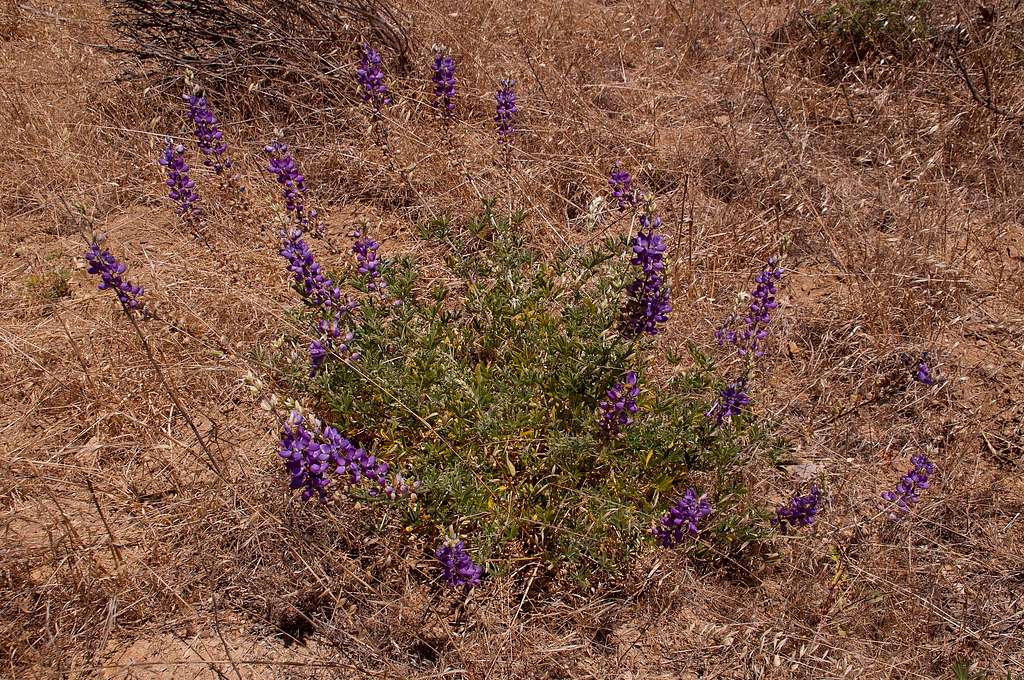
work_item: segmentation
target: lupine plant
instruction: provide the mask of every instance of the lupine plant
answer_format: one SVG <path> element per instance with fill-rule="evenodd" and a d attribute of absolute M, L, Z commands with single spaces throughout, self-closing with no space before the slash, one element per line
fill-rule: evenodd
<path fill-rule="evenodd" d="M 144 293 L 143 287 L 126 280 L 123 275 L 128 271 L 126 265 L 119 261 L 106 249 L 101 249 L 102 241 L 101 237 L 94 236 L 84 256 L 88 264 L 87 273 L 100 276 L 100 282 L 98 288 L 102 290 L 113 290 L 126 311 L 138 310 L 143 307 L 142 297 Z"/>
<path fill-rule="evenodd" d="M 439 113 L 444 121 L 450 121 L 454 114 L 456 105 L 455 100 L 457 92 L 457 80 L 455 74 L 455 61 L 452 55 L 445 49 L 440 47 L 435 49 L 434 57 L 432 65 L 433 100 L 432 104 Z"/>
<path fill-rule="evenodd" d="M 719 396 L 707 413 L 707 417 L 714 421 L 716 427 L 720 427 L 741 413 L 742 409 L 751 402 L 746 390 L 746 377 L 740 377 L 730 383 L 719 392 Z"/>
<path fill-rule="evenodd" d="M 159 164 L 165 168 L 167 172 L 166 184 L 169 198 L 175 203 L 175 210 L 194 234 L 202 236 L 205 224 L 205 214 L 199 199 L 199 195 L 190 173 L 190 167 L 185 159 L 185 147 L 168 136 L 165 141 L 165 148 L 159 160 Z"/>
<path fill-rule="evenodd" d="M 264 147 L 264 151 L 268 156 L 267 170 L 273 175 L 281 188 L 287 214 L 292 224 L 303 230 L 311 230 L 318 235 L 323 233 L 323 227 L 319 219 L 318 211 L 314 208 L 308 208 L 306 202 L 306 178 L 300 171 L 293 155 L 285 143 L 275 142 Z"/>
<path fill-rule="evenodd" d="M 776 509 L 776 516 L 771 520 L 772 525 L 778 529 L 780 533 L 785 534 L 792 528 L 811 526 L 820 508 L 822 500 L 821 491 L 817 485 L 812 485 L 808 493 L 804 495 L 794 495 L 787 504 Z"/>
<path fill-rule="evenodd" d="M 632 208 L 637 206 L 639 202 L 639 195 L 637 190 L 632 187 L 632 177 L 628 172 L 621 168 L 621 164 L 617 162 L 610 172 L 608 183 L 611 190 L 612 197 L 616 202 L 617 207 L 620 212 L 624 212 L 628 208 Z"/>
<path fill-rule="evenodd" d="M 232 161 L 226 157 L 227 145 L 223 138 L 223 134 L 206 98 L 195 94 L 182 96 L 186 105 L 188 117 L 194 126 L 197 144 L 204 157 L 204 163 L 212 168 L 218 174 L 231 169 Z"/>
<path fill-rule="evenodd" d="M 518 225 L 522 215 L 498 215 L 489 201 L 481 214 L 462 226 L 441 218 L 422 224 L 420 233 L 444 252 L 451 277 L 421 288 L 410 260 L 390 258 L 386 267 L 364 266 L 377 259 L 358 253 L 357 267 L 324 283 L 301 247 L 291 259 L 299 292 L 349 286 L 368 292 L 365 275 L 376 268 L 390 295 L 407 302 L 397 306 L 379 295 L 365 295 L 349 318 L 361 358 L 357 366 L 341 361 L 319 363 L 314 381 L 302 370 L 289 375 L 332 420 L 356 424 L 352 435 L 370 442 L 422 482 L 417 508 L 405 520 L 424 534 L 450 527 L 471 540 L 493 572 L 504 572 L 522 552 L 564 567 L 568 575 L 584 582 L 600 569 L 616 569 L 651 540 L 650 527 L 662 498 L 699 470 L 716 470 L 730 498 L 739 477 L 731 472 L 742 450 L 760 436 L 741 418 L 736 428 L 711 429 L 705 415 L 714 393 L 713 364 L 694 349 L 695 367 L 658 386 L 639 409 L 635 365 L 647 344 L 646 333 L 634 338 L 614 331 L 621 322 L 622 298 L 641 264 L 629 264 L 637 255 L 624 237 L 610 238 L 585 249 L 550 252 L 530 247 Z M 706 524 L 708 541 L 721 536 L 719 524 Z M 453 543 L 440 559 L 458 561 Z M 726 499 L 720 509 L 723 519 L 735 505 Z M 650 274 L 661 270 L 644 256 Z M 320 307 L 306 307 L 319 321 Z"/>
<path fill-rule="evenodd" d="M 640 391 L 637 382 L 637 374 L 631 370 L 625 376 L 623 380 L 617 383 L 607 392 L 606 399 L 599 402 L 600 416 L 599 424 L 603 432 L 609 437 L 618 435 L 622 430 L 633 422 L 633 416 L 638 412 L 637 399 Z"/>
<path fill-rule="evenodd" d="M 712 508 L 705 495 L 698 496 L 694 488 L 688 488 L 684 494 L 660 519 L 652 530 L 652 534 L 661 545 L 666 548 L 672 548 L 682 543 L 685 537 L 695 538 L 699 535 L 701 522 L 712 512 Z"/>
<path fill-rule="evenodd" d="M 368 291 L 383 295 L 387 288 L 387 283 L 381 276 L 380 261 L 377 256 L 379 244 L 368 236 L 366 224 L 357 229 L 351 234 L 354 239 L 352 250 L 356 258 L 357 268 L 357 273 Z"/>
<path fill-rule="evenodd" d="M 739 321 L 735 315 L 730 316 L 715 332 L 715 336 L 720 346 L 732 345 L 740 356 L 752 355 L 760 358 L 764 353 L 763 344 L 768 335 L 768 331 L 774 311 L 778 306 L 776 284 L 782 278 L 783 270 L 779 264 L 779 258 L 772 256 L 767 265 L 755 278 L 756 286 L 750 295 L 750 301 L 746 315 Z"/>
<path fill-rule="evenodd" d="M 389 476 L 391 466 L 353 444 L 333 427 L 324 425 L 317 419 L 293 410 L 281 425 L 279 455 L 285 462 L 287 470 L 291 477 L 290 488 L 302 490 L 301 496 L 304 501 L 316 497 L 323 500 L 329 496 L 331 484 L 352 488 L 364 482 L 369 496 L 382 495 L 392 499 L 411 494 L 417 485 L 411 484 L 399 474 Z"/>
<path fill-rule="evenodd" d="M 924 351 L 921 356 L 917 361 L 914 371 L 914 379 L 920 383 L 929 386 L 935 384 L 935 380 L 931 373 L 931 369 L 929 365 L 930 355 L 929 351 Z"/>
<path fill-rule="evenodd" d="M 480 585 L 483 572 L 482 566 L 476 565 L 466 550 L 464 541 L 453 537 L 448 539 L 436 550 L 435 555 L 442 568 L 442 580 L 451 588 L 463 588 L 467 591 L 472 588 Z"/>
<path fill-rule="evenodd" d="M 500 81 L 498 90 L 495 95 L 496 109 L 495 120 L 499 143 L 508 143 L 515 130 L 515 119 L 518 111 L 514 80 L 509 77 Z"/>
<path fill-rule="evenodd" d="M 383 108 L 391 103 L 391 99 L 381 66 L 382 61 L 379 52 L 364 42 L 360 47 L 360 59 L 356 69 L 356 79 L 360 99 L 371 106 L 375 117 L 380 115 Z"/>
<path fill-rule="evenodd" d="M 640 219 L 640 229 L 631 242 L 632 258 L 629 262 L 640 270 L 628 287 L 628 299 L 623 309 L 621 325 L 622 332 L 628 337 L 636 337 L 643 334 L 654 335 L 660 332 L 660 325 L 666 322 L 672 309 L 669 299 L 670 293 L 666 280 L 664 259 L 666 248 L 663 238 L 657 231 L 662 225 L 661 218 L 642 215 Z"/>
<path fill-rule="evenodd" d="M 901 514 L 909 512 L 911 505 L 917 502 L 921 490 L 927 489 L 929 485 L 929 478 L 935 471 L 935 466 L 925 454 L 918 454 L 911 457 L 913 467 L 901 477 L 894 490 L 883 492 L 880 496 L 890 504 L 889 518 L 896 521 Z"/>

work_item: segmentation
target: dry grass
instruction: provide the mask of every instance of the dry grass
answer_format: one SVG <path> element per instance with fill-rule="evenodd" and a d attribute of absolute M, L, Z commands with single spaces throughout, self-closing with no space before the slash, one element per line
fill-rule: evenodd
<path fill-rule="evenodd" d="M 0 480 L 0 673 L 11 677 L 820 678 L 949 678 L 954 661 L 965 658 L 993 677 L 1024 675 L 1024 485 L 1021 480 L 1024 362 L 1024 92 L 1019 81 L 1024 11 L 1002 1 L 991 16 L 972 4 L 942 4 L 932 17 L 944 36 L 970 35 L 958 56 L 974 79 L 978 101 L 939 44 L 921 47 L 902 60 L 836 64 L 807 30 L 803 10 L 821 11 L 821 4 L 567 0 L 532 3 L 402 3 L 415 22 L 415 48 L 444 42 L 459 56 L 465 110 L 448 144 L 422 103 L 424 73 L 405 77 L 389 124 L 398 172 L 370 143 L 359 111 L 296 110 L 278 120 L 217 100 L 254 197 L 247 215 L 218 208 L 212 217 L 213 253 L 192 242 L 163 202 L 155 151 L 162 133 L 182 129 L 176 85 L 148 90 L 114 81 L 118 71 L 98 46 L 108 34 L 102 6 L 38 1 L 10 3 L 0 16 L 2 274 Z M 779 355 L 755 399 L 763 416 L 777 418 L 798 462 L 817 465 L 827 477 L 831 503 L 813 532 L 782 541 L 779 558 L 746 575 L 695 572 L 682 555 L 653 552 L 609 592 L 591 597 L 554 592 L 528 570 L 488 583 L 463 606 L 436 590 L 427 550 L 391 519 L 342 502 L 332 512 L 288 502 L 273 452 L 273 422 L 256 408 L 240 381 L 284 327 L 293 300 L 270 242 L 271 190 L 253 155 L 276 125 L 295 142 L 315 193 L 330 210 L 330 233 L 339 244 L 356 218 L 380 221 L 387 251 L 416 253 L 436 277 L 444 270 L 412 233 L 416 221 L 436 212 L 466 213 L 479 195 L 526 208 L 537 241 L 578 243 L 595 236 L 580 216 L 618 157 L 655 189 L 672 238 L 676 307 L 663 348 L 710 344 L 710 332 L 766 253 L 788 238 L 790 256 Z M 158 363 L 234 481 L 225 486 L 202 465 L 197 445 L 126 322 L 82 270 L 80 226 L 89 219 L 103 229 L 169 319 L 144 324 Z M 875 500 L 927 443 L 938 447 L 936 482 L 906 523 L 880 522 Z M 490 134 L 490 93 L 505 71 L 518 78 L 528 123 L 510 171 L 498 167 Z M 871 395 L 900 352 L 935 349 L 945 381 L 834 416 Z M 780 502 L 794 485 L 793 472 L 751 461 L 750 484 L 767 500 Z M 67 290 L 40 296 L 38 281 L 61 269 L 74 272 Z M 63 203 L 82 207 L 87 218 L 70 216 Z"/>

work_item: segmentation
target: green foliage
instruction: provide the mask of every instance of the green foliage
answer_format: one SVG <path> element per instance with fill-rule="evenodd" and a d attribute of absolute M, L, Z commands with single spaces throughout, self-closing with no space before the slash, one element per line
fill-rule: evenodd
<path fill-rule="evenodd" d="M 63 268 L 59 268 L 29 275 L 26 279 L 25 284 L 28 291 L 31 296 L 41 302 L 52 303 L 68 295 L 70 291 L 68 286 L 71 276 L 71 271 Z"/>
<path fill-rule="evenodd" d="M 818 19 L 818 29 L 827 40 L 846 53 L 849 60 L 857 62 L 876 54 L 902 56 L 911 52 L 917 42 L 929 36 L 929 26 L 926 15 L 927 4 L 925 0 L 836 0 Z"/>
<path fill-rule="evenodd" d="M 614 571 L 643 546 L 651 524 L 688 485 L 704 486 L 715 506 L 715 536 L 728 546 L 744 545 L 759 536 L 759 518 L 729 510 L 742 505 L 743 491 L 733 470 L 741 454 L 759 435 L 747 415 L 737 418 L 733 429 L 713 431 L 705 415 L 718 389 L 712 360 L 691 348 L 691 366 L 659 384 L 642 370 L 647 340 L 626 340 L 615 331 L 623 290 L 629 276 L 625 238 L 610 238 L 581 252 L 546 253 L 529 245 L 520 231 L 521 215 L 499 216 L 487 202 L 482 213 L 462 228 L 442 219 L 422 226 L 419 234 L 442 248 L 452 278 L 420 287 L 413 262 L 393 259 L 383 269 L 394 304 L 366 295 L 355 334 L 362 358 L 352 365 L 333 360 L 306 388 L 350 435 L 422 483 L 417 505 L 408 509 L 407 523 L 434 536 L 452 526 L 465 537 L 493 572 L 512 568 L 517 560 L 538 558 L 582 581 L 597 571 Z M 598 401 L 630 369 L 638 371 L 643 389 L 636 421 L 621 437 L 607 441 L 598 426 Z M 708 556 L 730 553 L 713 547 Z M 701 470 L 699 485 L 691 475 Z"/>

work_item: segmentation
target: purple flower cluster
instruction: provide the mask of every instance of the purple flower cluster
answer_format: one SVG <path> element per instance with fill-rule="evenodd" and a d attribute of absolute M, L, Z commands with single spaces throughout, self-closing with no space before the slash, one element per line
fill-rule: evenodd
<path fill-rule="evenodd" d="M 510 136 L 515 132 L 514 119 L 518 110 L 515 89 L 515 81 L 509 77 L 500 81 L 499 88 L 495 94 L 496 108 L 495 119 L 499 141 L 503 143 L 508 141 Z"/>
<path fill-rule="evenodd" d="M 268 171 L 273 174 L 276 180 L 281 187 L 283 196 L 288 214 L 295 224 L 303 228 L 312 227 L 315 233 L 320 233 L 322 227 L 319 223 L 316 209 L 307 209 L 305 201 L 306 187 L 304 175 L 300 172 L 297 164 L 287 145 L 279 142 L 275 142 L 264 147 L 264 151 L 270 156 L 267 167 Z"/>
<path fill-rule="evenodd" d="M 432 81 L 434 85 L 434 97 L 433 106 L 441 112 L 442 117 L 446 120 L 450 119 L 455 110 L 455 102 L 457 82 L 455 75 L 455 62 L 451 54 L 446 51 L 440 49 L 435 53 L 432 68 Z"/>
<path fill-rule="evenodd" d="M 232 162 L 225 157 L 227 147 L 215 116 L 210 107 L 206 98 L 198 95 L 187 95 L 182 98 L 188 109 L 188 117 L 195 127 L 196 140 L 200 150 L 206 157 L 204 163 L 214 169 L 215 173 L 220 174 L 226 169 L 230 169 Z"/>
<path fill-rule="evenodd" d="M 794 495 L 787 505 L 777 508 L 776 517 L 771 520 L 772 525 L 777 527 L 781 533 L 786 534 L 789 527 L 804 527 L 813 524 L 820 507 L 822 498 L 820 490 L 816 485 L 812 485 L 809 493 L 805 495 Z"/>
<path fill-rule="evenodd" d="M 632 179 L 630 174 L 621 168 L 618 161 L 611 171 L 608 182 L 611 189 L 612 196 L 616 201 L 619 212 L 623 212 L 628 208 L 635 207 L 639 201 L 638 192 L 631 187 Z"/>
<path fill-rule="evenodd" d="M 931 385 L 935 384 L 935 378 L 931 375 L 931 370 L 928 363 L 930 359 L 930 352 L 924 351 L 919 359 L 916 363 L 914 374 L 914 379 L 918 382 L 925 385 Z"/>
<path fill-rule="evenodd" d="M 719 427 L 741 413 L 743 407 L 750 403 L 750 399 L 746 392 L 746 378 L 740 377 L 721 390 L 718 398 L 706 414 L 709 419 L 714 419 L 716 427 Z"/>
<path fill-rule="evenodd" d="M 375 113 L 379 113 L 383 106 L 389 105 L 391 101 L 388 88 L 384 80 L 384 75 L 381 68 L 381 57 L 377 51 L 364 42 L 361 46 L 361 54 L 359 63 L 356 70 L 356 78 L 359 89 L 359 95 L 362 101 L 371 105 Z"/>
<path fill-rule="evenodd" d="M 893 520 L 898 519 L 898 515 L 909 511 L 911 505 L 918 500 L 920 490 L 929 488 L 929 476 L 935 473 L 935 466 L 924 454 L 917 454 L 910 459 L 914 467 L 901 477 L 894 490 L 882 493 L 881 498 L 895 505 L 889 514 L 889 518 Z"/>
<path fill-rule="evenodd" d="M 617 435 L 621 430 L 633 422 L 632 415 L 636 413 L 638 409 L 636 400 L 640 390 L 637 384 L 637 374 L 631 370 L 625 376 L 624 380 L 615 384 L 607 393 L 607 399 L 599 402 L 600 416 L 600 425 L 605 434 L 610 437 Z"/>
<path fill-rule="evenodd" d="M 318 338 L 312 341 L 309 347 L 310 363 L 309 377 L 314 377 L 322 367 L 329 353 L 333 353 L 345 356 L 353 360 L 358 360 L 360 355 L 351 349 L 350 344 L 354 336 L 352 332 L 342 330 L 339 324 L 339 320 L 336 316 L 329 321 L 322 319 L 317 322 L 316 327 Z"/>
<path fill-rule="evenodd" d="M 372 292 L 383 294 L 387 287 L 387 283 L 383 280 L 380 270 L 380 261 L 377 257 L 379 244 L 368 236 L 365 225 L 352 233 L 352 236 L 355 240 L 352 250 L 356 257 L 358 274 L 366 280 L 367 289 Z"/>
<path fill-rule="evenodd" d="M 297 289 L 310 306 L 346 313 L 354 308 L 354 304 L 342 298 L 341 291 L 331 279 L 326 276 L 303 237 L 302 230 L 295 228 L 290 228 L 283 237 L 280 255 L 288 261 L 288 269 L 292 274 Z"/>
<path fill-rule="evenodd" d="M 410 494 L 419 484 L 409 484 L 399 473 L 389 479 L 389 465 L 366 452 L 363 448 L 357 447 L 330 426 L 323 426 L 314 418 L 307 418 L 294 409 L 281 427 L 279 455 L 284 461 L 291 478 L 290 489 L 303 489 L 302 498 L 305 502 L 315 495 L 322 500 L 329 496 L 330 474 L 334 475 L 338 484 L 352 487 L 365 481 L 370 483 L 369 495 L 382 495 L 393 498 Z"/>
<path fill-rule="evenodd" d="M 139 298 L 145 293 L 143 287 L 125 280 L 123 276 L 127 269 L 126 265 L 118 261 L 108 250 L 100 248 L 100 243 L 99 239 L 94 239 L 85 254 L 89 274 L 99 274 L 101 281 L 98 287 L 101 290 L 110 289 L 114 290 L 119 300 L 126 309 L 131 310 L 140 308 L 143 304 Z"/>
<path fill-rule="evenodd" d="M 669 511 L 661 517 L 658 523 L 652 530 L 653 535 L 664 548 L 672 548 L 683 541 L 684 534 L 695 537 L 699 534 L 699 523 L 713 511 L 704 494 L 698 497 L 694 488 L 689 488 L 685 493 Z"/>
<path fill-rule="evenodd" d="M 467 591 L 473 587 L 480 585 L 483 571 L 482 567 L 475 564 L 466 550 L 464 541 L 450 538 L 436 550 L 435 556 L 442 566 L 442 579 L 452 588 L 464 587 Z"/>
<path fill-rule="evenodd" d="M 159 164 L 167 169 L 168 176 L 165 182 L 169 190 L 169 197 L 177 204 L 176 213 L 184 217 L 186 221 L 195 225 L 203 220 L 203 210 L 199 203 L 199 196 L 194 183 L 190 176 L 190 168 L 184 158 L 185 146 L 176 143 L 167 136 L 165 149 L 159 160 Z"/>
<path fill-rule="evenodd" d="M 631 264 L 641 268 L 637 278 L 627 287 L 629 297 L 623 309 L 622 330 L 628 337 L 637 337 L 642 334 L 656 335 L 659 331 L 658 325 L 667 321 L 668 315 L 672 309 L 669 299 L 670 292 L 665 280 L 664 272 L 665 268 L 664 257 L 666 248 L 663 238 L 656 230 L 662 225 L 660 218 L 640 215 L 641 228 L 631 242 L 632 253 Z"/>
<path fill-rule="evenodd" d="M 292 227 L 284 237 L 280 253 L 287 261 L 296 288 L 310 307 L 323 309 L 328 318 L 318 320 L 314 328 L 317 336 L 309 345 L 310 366 L 309 377 L 314 377 L 322 368 L 329 354 L 333 353 L 342 355 L 354 360 L 359 359 L 359 354 L 353 351 L 350 345 L 354 335 L 342 327 L 342 322 L 358 305 L 350 299 L 343 297 L 339 287 L 325 274 L 302 236 L 301 230 Z"/>
<path fill-rule="evenodd" d="M 773 311 L 778 307 L 776 284 L 782 278 L 783 270 L 779 265 L 779 257 L 771 257 L 763 271 L 759 273 L 755 280 L 757 285 L 752 293 L 747 315 L 743 318 L 741 327 L 737 328 L 737 320 L 734 314 L 714 333 L 720 346 L 727 344 L 733 345 L 741 357 L 750 353 L 757 357 L 763 356 L 762 341 L 767 337 Z"/>

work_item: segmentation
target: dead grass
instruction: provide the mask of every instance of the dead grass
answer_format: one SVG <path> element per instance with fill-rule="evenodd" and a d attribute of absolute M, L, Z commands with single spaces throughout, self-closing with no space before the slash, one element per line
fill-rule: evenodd
<path fill-rule="evenodd" d="M 997 3 L 991 19 L 975 5 L 944 4 L 936 19 L 941 35 L 970 35 L 958 57 L 979 86 L 980 103 L 939 46 L 896 64 L 867 61 L 837 69 L 799 23 L 821 4 L 710 2 L 423 3 L 409 0 L 420 49 L 441 41 L 459 56 L 464 113 L 447 142 L 423 105 L 424 73 L 406 77 L 389 123 L 395 166 L 371 145 L 359 112 L 296 111 L 286 120 L 234 115 L 246 107 L 216 100 L 253 197 L 250 213 L 214 210 L 212 253 L 191 240 L 163 203 L 155 152 L 161 134 L 182 129 L 175 91 L 115 83 L 116 69 L 97 48 L 106 34 L 104 10 L 95 3 L 18 2 L 0 21 L 0 202 L 3 238 L 0 343 L 2 395 L 0 502 L 0 664 L 10 677 L 823 678 L 950 678 L 953 661 L 967 659 L 995 678 L 1024 673 L 1024 524 L 1022 376 L 1024 372 L 1024 206 L 1020 71 L 1023 13 L 1010 2 Z M 316 195 L 329 209 L 331 237 L 340 244 L 358 217 L 381 223 L 385 251 L 431 254 L 413 235 L 416 221 L 437 212 L 464 214 L 481 195 L 528 209 L 530 231 L 539 242 L 581 242 L 596 235 L 580 217 L 617 157 L 656 190 L 673 251 L 676 309 L 663 348 L 704 345 L 762 258 L 786 238 L 790 254 L 779 354 L 755 398 L 763 416 L 777 418 L 798 462 L 827 476 L 830 504 L 813 532 L 781 541 L 779 558 L 746 575 L 695 572 L 682 555 L 653 552 L 609 592 L 590 597 L 556 592 L 529 569 L 484 587 L 463 606 L 437 590 L 427 550 L 393 519 L 343 502 L 330 510 L 288 502 L 273 454 L 273 426 L 240 384 L 246 370 L 260 367 L 293 302 L 270 243 L 271 190 L 253 155 L 277 125 L 294 142 Z M 196 444 L 125 321 L 81 269 L 80 219 L 68 216 L 64 200 L 99 225 L 169 320 L 144 324 L 158 362 L 233 481 L 224 485 L 201 464 Z M 875 500 L 926 444 L 938 446 L 936 482 L 906 523 L 880 522 Z M 511 170 L 499 168 L 490 134 L 491 90 L 506 71 L 518 79 L 527 122 Z M 928 390 L 904 391 L 835 417 L 870 396 L 899 353 L 935 349 L 945 382 Z M 766 503 L 784 500 L 801 472 L 752 460 L 748 477 Z M 29 283 L 62 268 L 73 272 L 66 295 L 40 300 Z"/>

